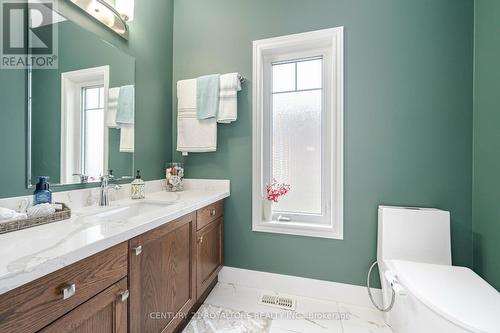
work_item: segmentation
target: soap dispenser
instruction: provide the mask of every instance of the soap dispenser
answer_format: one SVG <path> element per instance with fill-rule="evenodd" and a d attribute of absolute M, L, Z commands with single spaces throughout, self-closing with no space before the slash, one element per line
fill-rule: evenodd
<path fill-rule="evenodd" d="M 145 197 L 145 183 L 142 179 L 140 174 L 140 170 L 137 170 L 137 172 L 136 176 L 134 180 L 131 184 L 131 199 L 144 199 Z"/>
<path fill-rule="evenodd" d="M 34 192 L 33 201 L 33 205 L 45 204 L 46 203 L 51 204 L 52 202 L 52 193 L 50 190 L 50 185 L 48 181 L 49 177 L 47 176 L 40 176 L 36 178 L 38 178 L 38 182 L 36 185 L 36 189 Z"/>

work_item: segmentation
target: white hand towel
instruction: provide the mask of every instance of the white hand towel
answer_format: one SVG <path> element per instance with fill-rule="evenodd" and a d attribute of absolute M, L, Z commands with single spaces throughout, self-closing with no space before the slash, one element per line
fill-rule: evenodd
<path fill-rule="evenodd" d="M 120 128 L 120 146 L 119 151 L 122 152 L 129 153 L 133 153 L 134 151 L 134 126 L 133 124 L 131 125 L 121 125 Z"/>
<path fill-rule="evenodd" d="M 27 215 L 24 213 L 19 213 L 14 210 L 9 209 L 0 207 L 0 223 L 4 223 L 8 222 L 27 218 Z"/>
<path fill-rule="evenodd" d="M 106 126 L 109 128 L 118 128 L 118 125 L 116 123 L 116 116 L 118 105 L 118 99 L 120 88 L 118 87 L 114 87 L 116 88 L 110 88 L 108 91 L 108 107 L 106 115 Z"/>
<path fill-rule="evenodd" d="M 43 204 L 41 204 L 30 207 L 27 211 L 27 216 L 30 218 L 35 218 L 47 216 L 55 213 L 56 211 L 54 205 L 47 203 Z"/>
<path fill-rule="evenodd" d="M 216 118 L 203 119 L 201 120 L 197 119 L 197 98 L 196 89 L 197 83 L 195 78 L 190 80 L 182 80 L 177 82 L 178 111 L 177 118 L 177 150 L 183 153 L 196 152 L 211 152 L 216 151 L 217 145 L 217 127 Z"/>
<path fill-rule="evenodd" d="M 229 73 L 220 76 L 220 86 L 219 109 L 217 117 L 217 123 L 229 123 L 233 122 L 237 120 L 237 92 L 241 90 L 241 86 L 240 75 L 237 73 Z"/>

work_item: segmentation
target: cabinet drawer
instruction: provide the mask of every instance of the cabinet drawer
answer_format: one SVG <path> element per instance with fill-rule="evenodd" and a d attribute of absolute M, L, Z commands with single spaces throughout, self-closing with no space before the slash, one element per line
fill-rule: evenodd
<path fill-rule="evenodd" d="M 222 200 L 215 203 L 202 208 L 197 211 L 197 230 L 201 230 L 205 226 L 223 216 L 223 211 L 224 209 Z"/>
<path fill-rule="evenodd" d="M 39 330 L 104 290 L 127 275 L 128 266 L 127 255 L 127 243 L 123 243 L 114 247 L 96 254 L 59 270 L 46 276 L 20 287 L 0 296 L 0 332 L 22 332 L 26 333 L 35 332 Z M 70 287 L 74 285 L 74 290 Z"/>
<path fill-rule="evenodd" d="M 127 312 L 127 279 L 124 278 L 89 300 L 68 313 L 37 333 L 80 333 L 84 332 L 93 333 L 127 333 Z"/>

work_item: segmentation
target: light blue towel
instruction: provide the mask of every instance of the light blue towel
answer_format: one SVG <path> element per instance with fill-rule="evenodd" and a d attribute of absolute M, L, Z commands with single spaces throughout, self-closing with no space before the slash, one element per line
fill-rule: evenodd
<path fill-rule="evenodd" d="M 219 74 L 215 74 L 211 75 L 203 76 L 197 78 L 197 92 L 196 90 L 197 98 L 197 119 L 206 119 L 216 117 L 217 115 L 219 104 Z"/>
<path fill-rule="evenodd" d="M 116 122 L 118 126 L 125 124 L 129 125 L 134 124 L 134 110 L 135 92 L 134 85 L 129 85 L 120 87 L 118 99 L 118 103 L 116 117 Z"/>

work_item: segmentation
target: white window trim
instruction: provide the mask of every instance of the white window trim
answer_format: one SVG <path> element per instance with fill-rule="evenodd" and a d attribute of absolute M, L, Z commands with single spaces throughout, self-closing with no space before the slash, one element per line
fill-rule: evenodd
<path fill-rule="evenodd" d="M 81 88 L 87 85 L 103 84 L 104 88 L 104 114 L 107 115 L 108 108 L 109 74 L 110 70 L 108 65 L 61 73 L 61 157 L 60 184 L 71 184 L 79 182 L 79 177 L 72 175 L 83 171 L 80 169 L 81 145 L 80 141 L 81 135 L 80 131 L 81 127 L 80 121 L 81 117 Z M 108 128 L 104 127 L 104 142 L 104 170 L 108 170 L 109 139 Z"/>
<path fill-rule="evenodd" d="M 260 40 L 253 42 L 253 177 L 252 204 L 252 231 L 338 239 L 343 239 L 343 103 L 344 95 L 343 86 L 344 82 L 343 67 L 343 26 L 330 29 L 327 29 L 285 36 Z M 327 98 L 332 98 L 331 108 L 332 114 L 332 129 L 333 133 L 330 145 L 333 149 L 331 156 L 332 180 L 331 224 L 326 226 L 317 224 L 281 222 L 275 221 L 262 221 L 262 206 L 264 195 L 263 177 L 264 173 L 263 166 L 263 126 L 265 97 L 267 92 L 264 90 L 266 57 L 278 52 L 282 52 L 288 48 L 292 51 L 297 51 L 301 47 L 306 50 L 310 46 L 318 49 L 319 45 L 328 45 L 332 58 L 332 78 L 330 87 L 324 87 Z"/>

